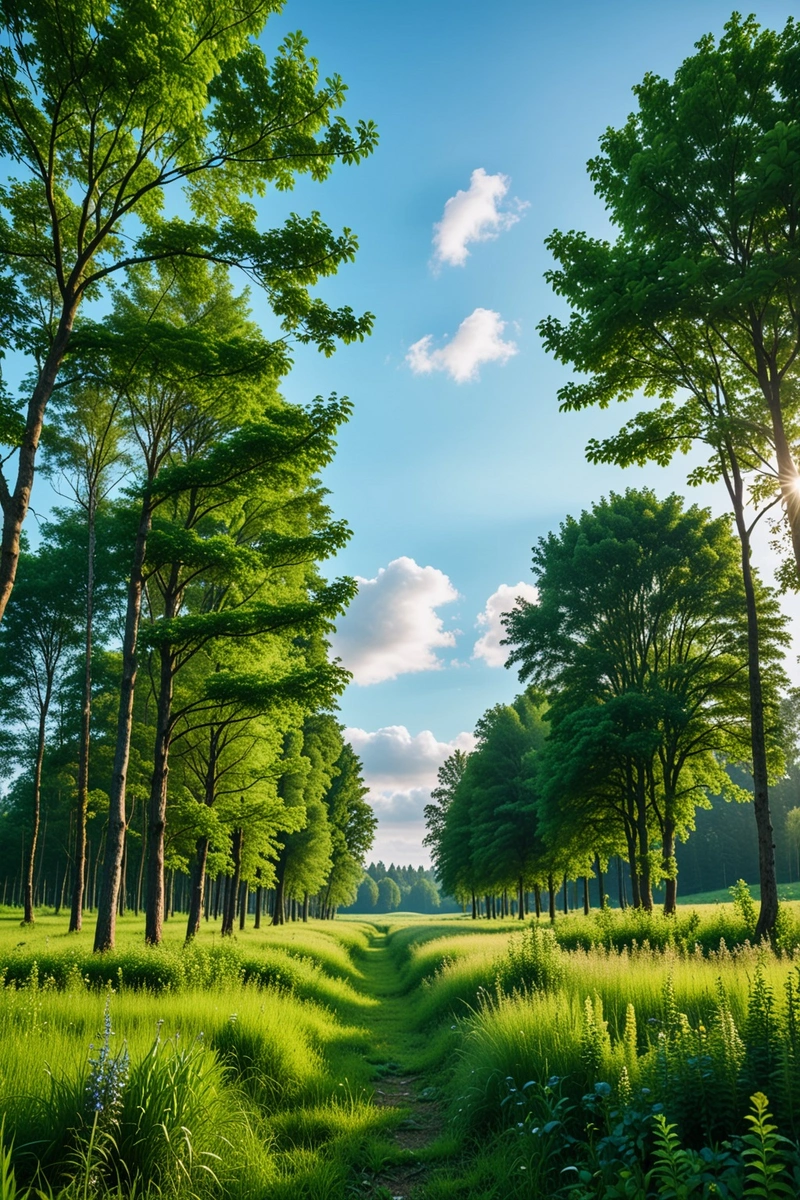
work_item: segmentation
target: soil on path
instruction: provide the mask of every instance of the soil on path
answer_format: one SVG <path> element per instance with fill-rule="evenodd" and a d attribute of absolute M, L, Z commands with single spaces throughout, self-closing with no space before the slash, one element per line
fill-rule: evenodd
<path fill-rule="evenodd" d="M 368 1060 L 375 1065 L 376 1079 L 373 1101 L 377 1106 L 397 1108 L 404 1112 L 393 1135 L 397 1150 L 396 1161 L 384 1168 L 373 1182 L 373 1195 L 390 1196 L 395 1200 L 413 1200 L 429 1166 L 421 1154 L 443 1133 L 444 1117 L 437 1091 L 413 1065 L 422 1055 L 425 1048 L 425 1037 L 410 1027 L 409 995 L 402 990 L 400 974 L 389 947 L 389 934 L 376 931 L 369 948 L 362 953 L 359 964 L 363 973 L 362 989 L 380 1001 L 363 1022 L 369 1029 L 373 1039 Z"/>

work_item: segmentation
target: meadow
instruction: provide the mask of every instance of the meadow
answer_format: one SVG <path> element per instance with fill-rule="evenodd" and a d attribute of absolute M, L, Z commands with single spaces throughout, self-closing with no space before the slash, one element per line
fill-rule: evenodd
<path fill-rule="evenodd" d="M 394 916 L 372 921 L 350 918 L 253 930 L 222 940 L 210 926 L 186 949 L 175 921 L 160 948 L 142 946 L 140 922 L 124 917 L 114 953 L 93 956 L 90 933 L 67 935 L 62 918 L 40 914 L 34 927 L 20 926 L 19 911 L 0 911 L 0 1110 L 3 1118 L 0 1199 L 135 1197 L 337 1200 L 353 1196 L 423 1200 L 494 1200 L 540 1196 L 609 1200 L 620 1198 L 800 1195 L 800 904 L 783 904 L 778 952 L 752 944 L 753 905 L 742 892 L 734 903 L 683 908 L 674 919 L 617 910 L 528 922 Z"/>

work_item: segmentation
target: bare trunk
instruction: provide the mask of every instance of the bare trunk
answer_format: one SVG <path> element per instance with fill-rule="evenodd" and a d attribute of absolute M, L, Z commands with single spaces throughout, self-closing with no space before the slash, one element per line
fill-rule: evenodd
<path fill-rule="evenodd" d="M 551 873 L 548 877 L 549 910 L 549 917 L 551 922 L 555 922 L 556 917 L 555 896 L 555 887 L 553 877 Z"/>
<path fill-rule="evenodd" d="M 677 884 L 677 876 L 675 872 L 675 826 L 671 820 L 665 819 L 663 835 L 663 862 L 666 887 L 665 891 L 664 914 L 670 916 L 676 914 Z"/>
<path fill-rule="evenodd" d="M 774 840 L 769 798 L 767 758 L 762 684 L 761 680 L 758 614 L 750 551 L 750 539 L 745 517 L 743 486 L 735 453 L 728 449 L 729 465 L 724 471 L 741 545 L 742 572 L 746 603 L 748 654 L 748 673 L 755 818 L 757 829 L 761 901 L 755 939 L 772 938 L 778 913 L 778 897 Z M 800 493 L 795 493 L 795 503 L 800 497 Z M 794 546 L 795 530 L 793 525 L 792 534 Z M 781 462 L 779 451 L 779 471 Z"/>
<path fill-rule="evenodd" d="M 589 881 L 588 876 L 583 876 L 583 901 L 584 915 L 589 916 L 590 911 Z"/>
<path fill-rule="evenodd" d="M 598 882 L 599 901 L 601 909 L 606 908 L 606 900 L 604 888 L 604 878 L 599 856 L 595 856 L 595 871 Z"/>
<path fill-rule="evenodd" d="M 35 474 L 35 463 L 46 407 L 54 388 L 59 369 L 69 343 L 78 302 L 74 296 L 68 296 L 64 301 L 58 327 L 28 404 L 25 433 L 18 451 L 17 477 L 13 492 L 9 490 L 4 478 L 0 472 L 0 501 L 3 513 L 2 539 L 0 543 L 0 621 L 4 614 L 13 589 L 19 559 L 21 531 L 28 511 Z"/>
<path fill-rule="evenodd" d="M 186 942 L 190 941 L 199 932 L 203 909 L 205 878 L 209 847 L 209 838 L 202 837 L 197 840 L 195 862 L 192 868 L 188 919 L 187 923 Z"/>
<path fill-rule="evenodd" d="M 525 904 L 524 881 L 523 877 L 520 875 L 518 883 L 518 899 L 519 911 L 518 913 L 519 919 L 524 921 L 525 917 Z"/>
<path fill-rule="evenodd" d="M 276 883 L 274 897 L 274 901 L 272 925 L 275 926 L 285 924 L 285 911 L 284 879 L 286 863 L 285 851 L 282 851 L 276 865 Z"/>
<path fill-rule="evenodd" d="M 107 841 L 94 943 L 95 953 L 114 948 L 115 943 L 116 915 L 126 823 L 126 790 L 133 716 L 133 705 L 137 671 L 137 645 L 142 603 L 143 571 L 147 540 L 152 520 L 152 507 L 148 496 L 142 504 L 128 589 L 126 620 L 122 651 L 122 673 L 115 753 L 111 783 Z"/>
<path fill-rule="evenodd" d="M 25 873 L 23 904 L 24 909 L 23 922 L 28 925 L 34 923 L 34 882 L 35 860 L 40 823 L 41 803 L 41 780 L 45 746 L 46 722 L 50 694 L 49 687 L 40 712 L 37 739 L 37 750 L 34 770 L 31 837 Z"/>
<path fill-rule="evenodd" d="M 88 781 L 91 723 L 94 575 L 94 565 L 96 534 L 96 500 L 93 492 L 89 495 L 88 516 L 88 540 L 85 657 L 76 805 L 75 855 L 75 873 L 69 927 L 70 932 L 79 932 L 82 928 L 84 885 L 84 869 L 86 850 L 86 825 L 88 802 Z"/>
<path fill-rule="evenodd" d="M 228 880 L 229 886 L 227 890 L 227 901 L 223 915 L 223 919 L 221 931 L 222 936 L 232 936 L 235 918 L 236 903 L 240 879 L 242 845 L 243 841 L 243 831 L 240 827 L 233 831 L 232 855 L 234 868 L 233 877 Z"/>
<path fill-rule="evenodd" d="M 148 944 L 160 944 L 162 939 L 165 902 L 164 858 L 170 745 L 172 728 L 172 706 L 174 679 L 174 659 L 170 645 L 162 643 L 159 649 L 160 672 L 153 773 L 151 784 L 148 814 L 148 847 L 146 917 L 145 939 Z"/>

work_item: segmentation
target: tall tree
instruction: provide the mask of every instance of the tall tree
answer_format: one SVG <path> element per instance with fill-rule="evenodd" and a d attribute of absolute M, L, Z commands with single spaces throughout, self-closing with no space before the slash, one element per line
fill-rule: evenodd
<path fill-rule="evenodd" d="M 54 8 L 4 0 L 1 18 L 8 37 L 0 55 L 0 139 L 17 172 L 0 193 L 0 302 L 7 345 L 31 357 L 33 386 L 22 400 L 23 416 L 4 401 L 0 434 L 16 451 L 16 479 L 0 475 L 3 530 L 0 558 L 0 619 L 11 595 L 46 410 L 67 354 L 83 299 L 98 295 L 106 281 L 133 264 L 202 258 L 243 268 L 263 289 L 285 331 L 330 351 L 335 338 L 357 339 L 369 330 L 371 317 L 357 318 L 350 309 L 333 310 L 308 294 L 309 286 L 353 256 L 356 241 L 348 230 L 335 237 L 318 216 L 290 218 L 280 230 L 258 232 L 251 197 L 263 194 L 269 184 L 288 190 L 300 172 L 324 180 L 336 161 L 357 162 L 376 145 L 374 125 L 360 121 L 353 132 L 337 113 L 346 90 L 337 75 L 319 85 L 317 62 L 305 56 L 305 39 L 298 33 L 286 37 L 271 68 L 258 42 L 268 17 L 282 8 L 281 0 L 176 2 L 166 7 L 101 4 L 89 10 L 73 0 Z M 166 217 L 167 200 L 182 194 L 188 214 Z"/>
<path fill-rule="evenodd" d="M 621 130 L 607 130 L 589 170 L 617 233 L 612 243 L 574 233 L 554 233 L 547 241 L 559 264 L 548 278 L 574 309 L 568 322 L 550 318 L 541 325 L 546 343 L 561 360 L 577 367 L 587 377 L 560 390 L 562 408 L 575 409 L 631 397 L 641 391 L 666 401 L 655 410 L 642 412 L 618 437 L 589 445 L 590 459 L 619 462 L 665 461 L 698 440 L 711 448 L 710 463 L 693 478 L 722 478 L 729 494 L 739 534 L 749 622 L 752 751 L 762 899 L 758 935 L 771 931 L 778 913 L 755 597 L 749 547 L 755 522 L 747 512 L 747 475 L 757 473 L 755 494 L 769 504 L 770 492 L 782 501 L 795 559 L 794 585 L 800 560 L 800 493 L 794 447 L 797 440 L 797 357 L 800 335 L 797 307 L 797 219 L 800 182 L 795 166 L 796 62 L 800 33 L 794 21 L 777 35 L 735 15 L 718 43 L 706 36 L 670 81 L 649 74 L 635 90 L 639 107 Z"/>
<path fill-rule="evenodd" d="M 63 677 L 80 640 L 80 571 L 74 557 L 51 546 L 43 546 L 38 553 L 23 556 L 20 586 L 0 632 L 0 706 L 5 716 L 18 724 L 23 735 L 15 753 L 23 769 L 30 768 L 30 834 L 25 865 L 23 891 L 24 923 L 34 922 L 34 879 L 41 815 L 41 787 L 46 743 L 51 713 Z"/>
<path fill-rule="evenodd" d="M 640 903 L 651 908 L 650 843 L 654 825 L 662 846 L 662 870 L 668 881 L 666 909 L 672 913 L 675 903 L 675 837 L 692 826 L 694 807 L 708 789 L 719 792 L 728 785 L 720 761 L 744 761 L 748 748 L 749 693 L 747 623 L 736 543 L 724 518 L 714 520 L 697 507 L 686 510 L 676 495 L 660 503 L 652 492 L 629 489 L 624 496 L 611 496 L 537 543 L 533 556 L 540 603 L 519 605 L 506 619 L 511 662 L 521 663 L 521 674 L 549 690 L 554 728 L 574 711 L 614 703 L 616 753 L 624 758 L 616 776 L 629 796 L 624 806 L 636 828 Z M 769 704 L 774 765 L 780 760 L 778 698 L 785 627 L 773 596 L 761 587 L 758 596 L 765 658 L 771 663 Z"/>
<path fill-rule="evenodd" d="M 98 509 L 124 475 L 126 461 L 118 410 L 118 400 L 105 389 L 79 382 L 57 394 L 58 422 L 43 432 L 46 468 L 65 484 L 85 522 L 86 534 L 85 625 L 83 686 L 77 789 L 75 802 L 74 873 L 69 928 L 72 933 L 82 930 L 86 858 L 86 826 L 89 798 L 89 767 L 91 736 L 92 662 L 95 625 L 97 528 Z"/>

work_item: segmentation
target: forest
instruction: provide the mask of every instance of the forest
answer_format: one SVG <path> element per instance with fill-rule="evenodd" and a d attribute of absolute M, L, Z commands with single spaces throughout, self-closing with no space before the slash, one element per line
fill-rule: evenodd
<path fill-rule="evenodd" d="M 774 31 L 738 14 L 699 41 L 670 78 L 645 73 L 625 124 L 607 127 L 586 170 L 608 235 L 555 229 L 545 240 L 552 310 L 537 331 L 559 374 L 554 405 L 585 425 L 586 467 L 626 469 L 626 481 L 532 533 L 532 580 L 500 616 L 502 658 L 521 688 L 449 743 L 396 724 L 378 730 L 423 753 L 401 778 L 376 766 L 374 733 L 342 718 L 362 674 L 336 641 L 350 610 L 388 645 L 409 614 L 402 595 L 383 626 L 356 607 L 379 581 L 341 571 L 353 533 L 330 486 L 342 440 L 362 410 L 339 392 L 300 395 L 313 362 L 346 375 L 376 323 L 347 272 L 360 250 L 354 231 L 279 206 L 283 194 L 323 184 L 335 210 L 345 179 L 379 149 L 376 122 L 351 116 L 345 81 L 324 73 L 300 31 L 271 40 L 283 0 L 205 0 L 155 5 L 8 0 L 0 49 L 0 357 L 0 1200 L 471 1200 L 639 1200 L 800 1195 L 800 692 L 793 684 L 792 619 L 800 586 L 800 277 L 800 24 Z M 381 679 L 444 668 L 431 649 L 458 646 L 435 609 L 460 597 L 444 573 L 425 566 L 416 577 L 435 585 L 421 667 L 395 663 Z M 410 371 L 472 382 L 478 368 L 455 365 L 470 317 L 444 350 L 427 334 L 405 355 Z M 385 865 L 380 818 L 409 826 L 426 797 L 419 861 Z M 487 227 L 464 225 L 450 264 L 465 265 L 467 241 L 495 242 L 530 206 L 519 200 Z M 502 365 L 518 352 L 497 312 L 475 309 L 490 360 Z M 441 270 L 446 226 L 468 202 L 459 190 L 433 230 Z M 636 408 L 618 430 L 592 421 L 621 400 Z M 504 196 L 509 182 L 478 169 L 469 186 Z"/>

